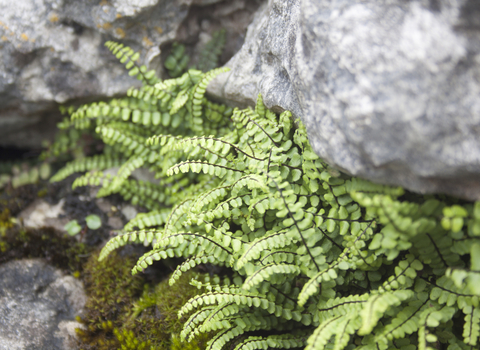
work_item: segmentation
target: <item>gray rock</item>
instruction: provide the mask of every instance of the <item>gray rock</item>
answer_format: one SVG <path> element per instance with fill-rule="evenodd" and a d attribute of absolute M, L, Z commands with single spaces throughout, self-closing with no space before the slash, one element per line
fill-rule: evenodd
<path fill-rule="evenodd" d="M 208 37 L 215 29 L 226 28 L 228 38 L 224 63 L 242 46 L 246 29 L 261 0 L 114 0 L 110 1 L 46 0 L 22 0 L 14 1 L 0 0 L 2 10 L 0 14 L 0 91 L 0 146 L 39 147 L 43 139 L 52 139 L 59 119 L 58 104 L 74 102 L 81 103 L 98 100 L 125 93 L 128 87 L 140 83 L 127 75 L 124 68 L 103 45 L 108 40 L 119 41 L 142 53 L 141 61 L 162 76 L 162 60 L 160 46 L 178 40 L 195 47 L 195 53 L 201 48 L 199 37 Z"/>
<path fill-rule="evenodd" d="M 236 103 L 253 105 L 258 93 L 262 93 L 268 107 L 280 110 L 289 109 L 306 124 L 312 145 L 319 156 L 342 171 L 378 182 L 403 186 L 408 189 L 424 193 L 438 192 L 456 195 L 468 199 L 480 200 L 480 2 L 471 0 L 354 1 L 302 0 L 270 0 L 257 14 L 249 28 L 243 49 L 226 65 L 232 68 L 231 73 L 219 77 L 209 91 Z"/>
<path fill-rule="evenodd" d="M 21 212 L 18 217 L 22 220 L 24 226 L 29 228 L 38 229 L 45 227 L 51 227 L 58 231 L 58 232 L 66 234 L 67 232 L 63 227 L 71 220 L 64 215 L 64 208 L 65 199 L 60 200 L 57 204 L 51 204 L 41 199 L 37 199 Z"/>
<path fill-rule="evenodd" d="M 20 147 L 38 147 L 45 136 L 53 134 L 58 116 L 58 104 L 73 100 L 101 99 L 125 92 L 127 88 L 139 82 L 125 74 L 124 69 L 103 45 L 109 39 L 119 40 L 142 52 L 146 62 L 153 66 L 158 65 L 161 44 L 174 39 L 177 29 L 188 13 L 188 6 L 191 0 L 82 1 L 72 0 L 25 0 L 13 1 L 1 0 L 0 27 L 0 59 L 2 63 L 0 70 L 0 145 L 16 145 Z"/>
<path fill-rule="evenodd" d="M 38 259 L 11 261 L 0 266 L 0 328 L 0 350 L 41 350 L 45 349 L 58 350 L 75 349 L 74 339 L 75 333 L 74 329 L 82 326 L 73 319 L 81 313 L 87 300 L 81 282 L 70 276 L 65 276 L 58 270 Z"/>

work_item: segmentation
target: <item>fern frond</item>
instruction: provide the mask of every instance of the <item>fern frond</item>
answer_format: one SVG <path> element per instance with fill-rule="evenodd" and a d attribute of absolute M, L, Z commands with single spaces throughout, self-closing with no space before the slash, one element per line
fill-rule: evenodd
<path fill-rule="evenodd" d="M 396 290 L 394 291 L 387 292 L 380 294 L 373 294 L 370 296 L 361 312 L 362 321 L 363 323 L 358 332 L 359 335 L 369 334 L 377 324 L 379 320 L 383 317 L 386 311 L 393 306 L 398 306 L 402 302 L 414 297 L 414 292 L 410 290 Z"/>
<path fill-rule="evenodd" d="M 91 186 L 104 186 L 108 187 L 110 184 L 113 178 L 111 174 L 105 174 L 100 171 L 90 171 L 79 177 L 75 179 L 72 185 L 72 189 L 75 189 L 76 187 Z"/>
<path fill-rule="evenodd" d="M 151 85 L 155 84 L 159 80 L 156 76 L 156 72 L 153 70 L 148 71 L 145 65 L 139 66 L 136 63 L 140 56 L 139 52 L 135 52 L 129 47 L 125 46 L 122 44 L 111 41 L 107 41 L 105 45 L 116 57 L 121 63 L 125 64 L 126 69 L 129 70 L 129 76 L 137 76 L 138 79 L 143 81 L 147 84 Z"/>
<path fill-rule="evenodd" d="M 130 242 L 133 243 L 143 243 L 152 244 L 153 240 L 158 233 L 157 229 L 151 229 L 149 230 L 142 230 L 125 232 L 121 232 L 116 236 L 109 240 L 105 246 L 102 249 L 99 256 L 99 261 L 105 259 L 112 251 L 121 247 L 125 245 Z"/>
<path fill-rule="evenodd" d="M 278 277 L 285 277 L 286 274 L 297 275 L 300 273 L 300 267 L 292 264 L 283 264 L 271 263 L 267 265 L 262 267 L 249 276 L 244 282 L 243 287 L 245 290 L 249 290 L 253 287 L 266 280 L 268 280 L 270 284 L 275 284 L 284 282 L 284 278 L 275 278 L 274 274 L 275 275 L 281 275 Z"/>
<path fill-rule="evenodd" d="M 190 59 L 185 53 L 185 46 L 174 42 L 170 55 L 166 59 L 164 65 L 168 72 L 170 76 L 174 78 L 179 76 L 184 73 L 185 69 L 186 69 Z"/>
<path fill-rule="evenodd" d="M 463 332 L 464 342 L 469 345 L 473 346 L 477 346 L 478 340 L 480 336 L 480 310 L 477 306 L 471 309 L 471 312 L 466 314 L 464 328 Z"/>
<path fill-rule="evenodd" d="M 224 67 L 218 68 L 212 70 L 205 74 L 192 91 L 193 98 L 191 101 L 191 107 L 192 114 L 194 118 L 193 122 L 196 124 L 200 124 L 203 122 L 201 118 L 202 114 L 204 93 L 205 94 L 208 83 L 219 74 L 229 71 L 231 69 Z"/>
<path fill-rule="evenodd" d="M 167 170 L 167 174 L 170 176 L 174 174 L 178 174 L 179 172 L 186 173 L 190 171 L 197 173 L 201 173 L 203 170 L 203 173 L 217 176 L 221 178 L 227 176 L 232 177 L 234 173 L 244 173 L 244 171 L 232 167 L 226 166 L 227 162 L 222 159 L 218 164 L 214 164 L 206 162 L 198 161 L 187 161 L 179 163 Z"/>
<path fill-rule="evenodd" d="M 119 157 L 113 157 L 106 155 L 96 155 L 94 156 L 77 159 L 68 163 L 60 170 L 49 180 L 52 182 L 57 182 L 62 180 L 76 172 L 83 172 L 91 170 L 96 170 L 98 171 L 110 168 L 117 167 L 124 163 L 126 159 Z"/>
<path fill-rule="evenodd" d="M 152 211 L 147 213 L 140 213 L 136 215 L 136 217 L 129 221 L 124 227 L 124 231 L 132 231 L 136 227 L 141 230 L 145 229 L 147 227 L 161 226 L 161 225 L 165 224 L 171 211 L 170 207 L 165 209 L 156 211 Z"/>
<path fill-rule="evenodd" d="M 226 39 L 226 31 L 223 29 L 216 31 L 212 34 L 212 38 L 206 44 L 202 50 L 201 49 L 200 58 L 198 64 L 198 69 L 204 72 L 207 72 L 217 67 L 218 67 L 219 58 L 222 52 L 225 45 Z"/>

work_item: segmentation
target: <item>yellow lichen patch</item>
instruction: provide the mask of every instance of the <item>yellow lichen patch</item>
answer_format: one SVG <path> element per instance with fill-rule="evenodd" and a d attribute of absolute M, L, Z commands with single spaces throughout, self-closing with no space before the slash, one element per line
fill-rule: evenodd
<path fill-rule="evenodd" d="M 24 33 L 23 32 L 20 36 L 20 39 L 24 41 L 28 41 L 29 39 L 29 37 Z"/>
<path fill-rule="evenodd" d="M 59 18 L 57 14 L 56 13 L 52 13 L 49 18 L 50 22 L 55 23 L 59 21 Z"/>
<path fill-rule="evenodd" d="M 123 39 L 125 36 L 126 35 L 124 30 L 120 28 L 116 28 L 115 32 L 118 37 Z"/>
<path fill-rule="evenodd" d="M 142 40 L 145 46 L 153 46 L 154 44 L 149 38 L 145 36 Z"/>
<path fill-rule="evenodd" d="M 37 40 L 35 38 L 31 38 L 30 41 L 31 42 L 33 43 Z"/>
<path fill-rule="evenodd" d="M 107 30 L 112 28 L 112 24 L 108 22 L 107 22 L 103 24 L 102 27 L 103 29 Z"/>
<path fill-rule="evenodd" d="M 2 41 L 6 41 L 9 39 L 4 35 L 1 37 Z"/>
<path fill-rule="evenodd" d="M 99 4 L 99 6 L 103 6 L 110 5 L 108 1 L 106 0 L 102 0 Z"/>
<path fill-rule="evenodd" d="M 163 33 L 163 29 L 161 27 L 157 26 L 158 27 L 154 27 L 156 31 L 160 34 L 162 34 Z"/>
<path fill-rule="evenodd" d="M 117 19 L 122 17 L 123 16 L 119 13 L 117 13 L 116 16 Z"/>

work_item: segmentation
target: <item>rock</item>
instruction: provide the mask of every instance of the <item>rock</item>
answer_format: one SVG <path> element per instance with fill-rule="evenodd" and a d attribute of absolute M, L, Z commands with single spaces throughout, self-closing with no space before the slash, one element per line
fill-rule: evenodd
<path fill-rule="evenodd" d="M 140 84 L 137 80 L 128 76 L 124 68 L 103 45 L 108 40 L 119 41 L 142 53 L 141 62 L 162 74 L 161 46 L 176 40 L 184 41 L 193 46 L 199 42 L 198 37 L 202 34 L 210 35 L 215 29 L 226 28 L 228 37 L 224 63 L 242 46 L 246 28 L 258 6 L 258 0 L 237 0 L 233 1 L 207 0 L 116 0 L 109 1 L 43 0 L 4 1 L 0 15 L 0 59 L 3 64 L 0 68 L 0 146 L 15 146 L 23 148 L 39 147 L 43 139 L 53 139 L 59 117 L 58 103 L 80 103 L 103 99 L 126 92 L 131 85 Z"/>
<path fill-rule="evenodd" d="M 125 205 L 121 210 L 122 213 L 128 221 L 133 220 L 131 219 L 135 218 L 138 213 L 137 209 L 134 206 L 130 205 Z"/>
<path fill-rule="evenodd" d="M 258 11 L 248 31 L 245 43 L 240 51 L 227 63 L 232 72 L 219 77 L 210 87 L 210 92 L 236 103 L 253 105 L 258 93 L 262 93 L 267 106 L 278 111 L 289 109 L 306 124 L 312 145 L 319 156 L 342 171 L 382 183 L 402 186 L 423 193 L 445 193 L 480 201 L 480 4 L 472 0 L 444 1 L 440 0 L 382 1 L 271 0 Z"/>
<path fill-rule="evenodd" d="M 174 39 L 177 29 L 188 13 L 188 6 L 191 0 L 144 0 L 128 1 L 124 0 L 106 1 L 45 0 L 4 1 L 0 18 L 0 59 L 3 64 L 0 70 L 0 144 L 24 147 L 38 147 L 44 138 L 55 131 L 55 123 L 59 118 L 58 104 L 73 100 L 100 99 L 123 93 L 138 81 L 128 76 L 123 68 L 103 45 L 108 39 L 121 40 L 136 49 L 140 49 L 148 62 L 154 65 L 159 59 L 159 45 Z"/>
<path fill-rule="evenodd" d="M 64 199 L 60 200 L 57 204 L 51 204 L 41 199 L 37 199 L 21 212 L 19 216 L 23 221 L 23 225 L 30 228 L 37 229 L 47 226 L 47 227 L 51 227 L 60 232 L 64 233 L 68 232 L 63 228 L 70 220 L 65 217 L 63 208 L 65 201 Z"/>
<path fill-rule="evenodd" d="M 86 296 L 81 282 L 70 276 L 65 276 L 58 270 L 38 259 L 26 259 L 28 260 L 11 261 L 0 266 L 0 327 L 0 350 L 8 350 L 75 349 L 74 328 L 82 326 L 73 319 L 82 312 L 86 301 Z"/>

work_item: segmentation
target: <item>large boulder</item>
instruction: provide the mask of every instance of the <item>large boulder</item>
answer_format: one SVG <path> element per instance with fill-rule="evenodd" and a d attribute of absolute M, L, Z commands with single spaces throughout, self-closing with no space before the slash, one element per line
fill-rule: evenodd
<path fill-rule="evenodd" d="M 54 124 L 59 119 L 54 117 L 58 109 L 57 105 L 73 99 L 103 98 L 122 93 L 137 81 L 127 75 L 122 67 L 103 46 L 105 41 L 112 38 L 134 44 L 136 49 L 143 48 L 151 58 L 159 53 L 158 45 L 165 41 L 173 38 L 178 27 L 187 14 L 188 6 L 183 5 L 189 1 L 173 0 L 104 1 L 42 0 L 3 1 L 0 17 L 1 44 L 0 59 L 3 63 L 0 69 L 0 145 L 16 145 L 20 147 L 38 147 L 48 130 L 54 130 Z"/>
<path fill-rule="evenodd" d="M 161 73 L 160 46 L 166 45 L 175 40 L 198 42 L 200 37 L 207 41 L 212 32 L 221 27 L 226 27 L 228 40 L 227 48 L 231 55 L 241 47 L 246 27 L 251 21 L 251 16 L 259 6 L 255 0 L 222 1 L 218 0 L 119 0 L 109 1 L 101 0 L 89 1 L 67 0 L 20 0 L 16 1 L 2 1 L 0 16 L 0 113 L 0 146 L 15 146 L 23 148 L 39 147 L 42 140 L 53 136 L 56 123 L 59 119 L 58 104 L 106 99 L 112 96 L 125 93 L 129 87 L 140 82 L 128 76 L 124 68 L 103 45 L 108 40 L 119 41 L 142 53 L 142 62 Z"/>
<path fill-rule="evenodd" d="M 289 109 L 306 124 L 312 145 L 319 156 L 342 171 L 378 182 L 402 186 L 423 193 L 440 192 L 480 201 L 480 2 L 471 0 L 436 0 L 388 1 L 270 0 L 258 12 L 248 31 L 244 46 L 228 63 L 231 73 L 218 77 L 209 91 L 240 104 L 253 104 L 258 93 L 262 93 L 267 106 L 279 110 Z"/>

